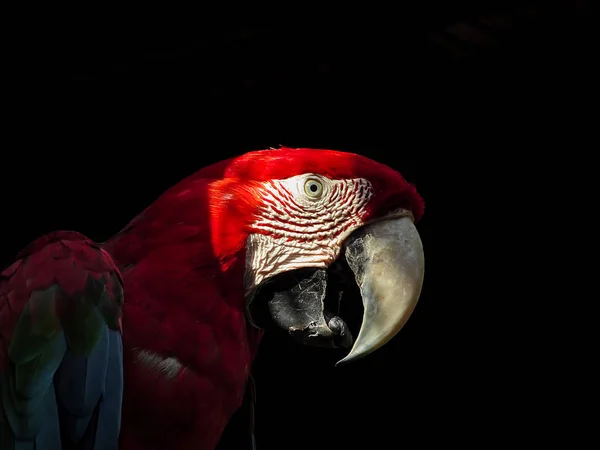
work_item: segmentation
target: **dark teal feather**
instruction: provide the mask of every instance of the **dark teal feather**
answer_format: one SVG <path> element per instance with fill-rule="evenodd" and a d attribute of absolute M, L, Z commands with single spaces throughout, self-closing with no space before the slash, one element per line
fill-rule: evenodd
<path fill-rule="evenodd" d="M 8 348 L 9 370 L 0 372 L 0 425 L 2 450 L 116 450 L 120 426 L 123 385 L 122 345 L 119 325 L 119 319 L 110 314 L 120 311 L 110 305 L 109 294 L 97 280 L 88 281 L 83 292 L 69 296 L 57 285 L 32 293 L 18 320 Z M 114 283 L 118 287 L 117 296 L 122 296 L 121 283 Z"/>

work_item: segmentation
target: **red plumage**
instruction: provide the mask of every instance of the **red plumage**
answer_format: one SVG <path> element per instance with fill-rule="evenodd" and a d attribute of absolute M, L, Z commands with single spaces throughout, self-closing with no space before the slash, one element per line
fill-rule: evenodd
<path fill-rule="evenodd" d="M 65 300 L 84 291 L 89 276 L 105 284 L 107 291 L 115 302 L 119 303 L 122 299 L 115 297 L 114 279 L 121 281 L 121 276 L 119 270 L 109 255 L 95 243 L 79 233 L 70 231 L 57 231 L 41 237 L 34 241 L 18 254 L 16 262 L 0 273 L 0 370 L 8 364 L 7 351 L 16 323 L 34 291 L 43 291 L 56 284 L 63 289 Z M 57 302 L 55 314 L 61 321 L 65 312 L 61 306 L 66 302 Z M 30 302 L 33 323 L 37 318 L 35 302 Z"/>
<path fill-rule="evenodd" d="M 106 272 L 122 273 L 125 303 L 123 318 L 124 368 L 125 383 L 120 448 L 124 450 L 181 449 L 208 450 L 214 448 L 231 416 L 241 404 L 252 362 L 262 333 L 246 323 L 244 294 L 245 246 L 249 226 L 261 200 L 253 188 L 265 180 L 280 179 L 310 172 L 336 179 L 365 177 L 372 183 L 374 193 L 366 216 L 374 216 L 400 207 L 410 209 L 417 221 L 423 213 L 423 202 L 413 186 L 394 170 L 358 155 L 336 151 L 282 148 L 251 153 L 214 164 L 195 173 L 167 191 L 117 235 L 99 247 L 81 235 L 63 232 L 40 238 L 25 249 L 19 260 L 2 274 L 10 280 L 0 290 L 9 300 L 0 302 L 0 328 L 4 342 L 0 350 L 5 352 L 11 329 L 32 290 L 44 287 L 55 281 L 72 293 L 81 289 L 89 273 L 99 277 Z"/>

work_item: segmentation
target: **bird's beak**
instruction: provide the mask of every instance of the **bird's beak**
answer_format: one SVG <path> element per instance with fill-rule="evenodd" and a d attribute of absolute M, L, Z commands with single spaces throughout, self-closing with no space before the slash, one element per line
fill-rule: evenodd
<path fill-rule="evenodd" d="M 419 234 L 410 217 L 403 217 L 375 222 L 361 229 L 355 234 L 351 235 L 346 245 L 345 256 L 360 289 L 364 308 L 363 321 L 357 338 L 349 354 L 337 364 L 344 363 L 367 355 L 385 344 L 400 331 L 412 313 L 420 296 L 424 275 L 424 252 Z"/>
<path fill-rule="evenodd" d="M 329 347 L 351 347 L 350 353 L 337 364 L 345 363 L 365 356 L 381 347 L 399 332 L 413 312 L 420 295 L 424 274 L 424 253 L 419 234 L 411 218 L 405 216 L 385 219 L 368 224 L 353 232 L 345 242 L 343 251 L 344 265 L 348 269 L 354 288 L 358 287 L 363 305 L 362 325 L 354 342 L 348 326 L 342 319 L 325 310 L 326 297 L 335 295 L 328 283 L 333 276 L 330 269 L 304 269 L 277 275 L 260 287 L 256 296 L 262 297 L 250 311 L 260 316 L 260 305 L 264 305 L 262 316 L 268 315 L 271 322 L 305 344 Z M 265 322 L 259 318 L 253 322 Z"/>

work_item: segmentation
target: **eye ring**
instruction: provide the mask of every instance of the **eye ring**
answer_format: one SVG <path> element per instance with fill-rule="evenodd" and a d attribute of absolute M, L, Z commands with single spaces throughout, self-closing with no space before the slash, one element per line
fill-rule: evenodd
<path fill-rule="evenodd" d="M 305 181 L 304 186 L 304 190 L 307 196 L 313 199 L 317 199 L 321 197 L 324 189 L 323 184 L 321 181 L 315 178 L 310 178 Z"/>

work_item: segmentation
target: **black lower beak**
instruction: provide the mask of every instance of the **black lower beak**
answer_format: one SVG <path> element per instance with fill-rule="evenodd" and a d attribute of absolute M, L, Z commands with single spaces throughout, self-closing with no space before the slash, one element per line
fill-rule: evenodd
<path fill-rule="evenodd" d="M 328 285 L 328 275 L 325 269 L 308 268 L 276 276 L 261 286 L 250 306 L 250 313 L 255 324 L 262 328 L 284 330 L 294 339 L 304 344 L 321 347 L 338 348 L 351 348 L 353 341 L 352 335 L 346 323 L 339 317 L 334 315 L 325 309 Z"/>

